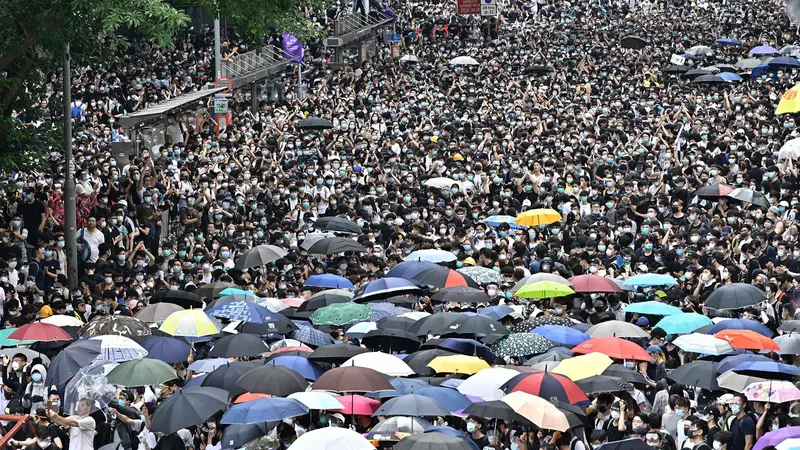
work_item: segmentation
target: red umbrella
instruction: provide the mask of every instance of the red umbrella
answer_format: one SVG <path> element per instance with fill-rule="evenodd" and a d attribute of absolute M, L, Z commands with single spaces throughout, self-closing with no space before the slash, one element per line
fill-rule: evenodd
<path fill-rule="evenodd" d="M 630 341 L 616 337 L 605 337 L 601 338 L 596 338 L 585 341 L 572 349 L 573 353 L 587 354 L 596 352 L 604 354 L 612 358 L 645 361 L 652 361 L 652 359 L 646 351 L 639 345 Z"/>
<path fill-rule="evenodd" d="M 622 289 L 611 279 L 597 275 L 589 274 L 581 275 L 570 278 L 569 280 L 573 285 L 573 290 L 577 293 L 611 293 L 622 292 Z"/>
<path fill-rule="evenodd" d="M 727 341 L 733 347 L 737 349 L 764 350 L 771 350 L 780 351 L 779 346 L 771 339 L 755 331 L 749 330 L 726 329 L 715 334 L 714 337 Z"/>
<path fill-rule="evenodd" d="M 720 197 L 725 196 L 732 192 L 733 188 L 727 185 L 721 184 L 712 184 L 705 186 L 701 187 L 694 193 L 699 197 Z"/>
<path fill-rule="evenodd" d="M 454 270 L 441 267 L 428 269 L 421 272 L 413 277 L 413 281 L 421 285 L 427 285 L 442 288 L 461 286 L 467 287 L 480 288 L 480 286 L 470 277 L 462 274 Z"/>
<path fill-rule="evenodd" d="M 574 382 L 566 376 L 544 372 L 539 373 L 522 373 L 512 378 L 504 384 L 500 389 L 507 393 L 521 391 L 550 400 L 556 400 L 575 405 L 584 404 L 588 404 L 589 401 L 582 389 Z"/>
<path fill-rule="evenodd" d="M 245 393 L 238 396 L 234 402 L 234 404 L 238 404 L 255 400 L 266 398 L 273 398 L 274 396 L 270 394 L 256 393 Z"/>
<path fill-rule="evenodd" d="M 381 401 L 358 395 L 348 395 L 344 396 L 336 397 L 336 399 L 342 406 L 342 408 L 336 411 L 346 414 L 364 415 L 371 416 L 374 414 L 381 405 Z"/>
<path fill-rule="evenodd" d="M 302 352 L 311 353 L 314 351 L 311 348 L 302 346 L 289 346 L 287 347 L 283 347 L 271 352 L 267 354 L 267 357 L 275 356 L 287 352 L 295 351 Z"/>
<path fill-rule="evenodd" d="M 41 342 L 60 341 L 68 341 L 73 339 L 68 333 L 57 326 L 39 322 L 24 325 L 8 336 L 8 339 L 23 341 L 37 341 Z"/>

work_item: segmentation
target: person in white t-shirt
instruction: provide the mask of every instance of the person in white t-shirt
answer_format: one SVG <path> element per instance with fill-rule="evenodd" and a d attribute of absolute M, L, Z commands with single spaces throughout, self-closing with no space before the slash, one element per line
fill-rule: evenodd
<path fill-rule="evenodd" d="M 60 425 L 69 427 L 69 450 L 94 450 L 94 437 L 96 433 L 96 421 L 90 416 L 93 400 L 85 397 L 78 400 L 77 409 L 78 414 L 65 417 L 60 416 L 59 414 L 48 408 L 46 413 L 53 423 Z"/>

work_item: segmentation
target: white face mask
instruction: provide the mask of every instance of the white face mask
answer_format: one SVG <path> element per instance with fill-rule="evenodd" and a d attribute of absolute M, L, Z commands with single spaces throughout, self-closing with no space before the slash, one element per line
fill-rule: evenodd
<path fill-rule="evenodd" d="M 476 424 L 471 422 L 467 423 L 467 431 L 471 433 L 473 433 L 477 428 Z"/>
<path fill-rule="evenodd" d="M 614 421 L 615 420 L 619 419 L 620 415 L 620 412 L 618 411 L 613 411 L 613 409 L 611 413 L 611 417 Z"/>
<path fill-rule="evenodd" d="M 718 441 L 714 441 L 713 444 L 713 448 L 714 450 L 718 450 L 722 448 L 722 443 Z"/>

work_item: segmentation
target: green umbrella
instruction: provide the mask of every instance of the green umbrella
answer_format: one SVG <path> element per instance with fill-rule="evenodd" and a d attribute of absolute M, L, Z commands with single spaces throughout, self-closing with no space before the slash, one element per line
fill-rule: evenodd
<path fill-rule="evenodd" d="M 310 319 L 314 325 L 343 325 L 363 321 L 368 321 L 373 313 L 372 309 L 368 305 L 353 303 L 338 303 L 317 309 L 310 317 Z"/>
<path fill-rule="evenodd" d="M 555 345 L 554 343 L 542 336 L 536 333 L 514 333 L 495 343 L 491 348 L 492 352 L 499 357 L 517 357 L 533 355 L 544 353 Z"/>
<path fill-rule="evenodd" d="M 160 360 L 142 358 L 125 362 L 120 364 L 109 372 L 107 376 L 107 383 L 127 387 L 135 387 L 155 385 L 174 379 L 178 377 L 176 371 L 171 366 Z"/>
<path fill-rule="evenodd" d="M 34 343 L 37 341 L 19 341 L 11 339 L 8 339 L 8 336 L 18 329 L 16 328 L 10 328 L 6 329 L 0 330 L 0 347 L 15 347 L 21 345 L 29 345 Z"/>

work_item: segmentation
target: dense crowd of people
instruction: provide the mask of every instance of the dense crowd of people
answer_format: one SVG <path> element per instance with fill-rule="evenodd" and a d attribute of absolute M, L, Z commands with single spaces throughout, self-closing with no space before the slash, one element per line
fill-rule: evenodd
<path fill-rule="evenodd" d="M 636 443 L 662 450 L 759 450 L 782 445 L 769 434 L 800 425 L 800 395 L 784 401 L 755 401 L 746 389 L 711 388 L 706 376 L 693 384 L 672 379 L 673 371 L 704 358 L 674 342 L 682 334 L 656 325 L 664 313 L 626 309 L 648 301 L 707 319 L 714 332 L 740 328 L 770 338 L 795 332 L 800 270 L 798 149 L 783 147 L 798 136 L 794 114 L 773 114 L 782 95 L 798 81 L 797 34 L 782 5 L 774 2 L 632 1 L 571 2 L 539 0 L 502 4 L 499 17 L 457 16 L 454 3 L 404 2 L 392 4 L 401 43 L 379 41 L 374 55 L 362 64 L 333 68 L 327 49 L 309 44 L 303 75 L 307 95 L 298 99 L 295 67 L 279 75 L 286 93 L 284 102 L 262 101 L 255 112 L 241 91 L 231 96 L 232 123 L 218 134 L 210 110 L 199 120 L 170 115 L 163 145 L 151 145 L 124 162 L 111 153 L 111 144 L 128 138 L 118 123 L 121 117 L 201 88 L 213 80 L 213 42 L 208 28 L 178 39 L 171 50 L 136 42 L 114 65 L 82 67 L 74 72 L 71 110 L 77 187 L 79 288 L 69 290 L 64 232 L 63 153 L 52 151 L 49 171 L 12 174 L 13 193 L 1 199 L 0 294 L 3 329 L 10 329 L 65 315 L 85 324 L 115 316 L 136 317 L 167 290 L 199 296 L 207 307 L 218 295 L 197 295 L 211 283 L 223 283 L 265 301 L 271 313 L 295 319 L 293 327 L 314 327 L 338 345 L 365 344 L 348 331 L 359 322 L 319 326 L 301 305 L 326 288 L 349 287 L 358 295 L 415 252 L 438 252 L 436 264 L 467 274 L 495 272 L 468 284 L 487 294 L 482 302 L 440 301 L 435 287 L 404 298 L 388 316 L 423 317 L 450 312 L 469 318 L 486 307 L 510 307 L 495 318 L 513 333 L 463 335 L 486 342 L 494 352 L 458 351 L 525 375 L 531 364 L 570 361 L 581 345 L 552 340 L 562 350 L 508 355 L 499 350 L 525 323 L 588 326 L 617 320 L 638 328 L 644 336 L 621 334 L 652 359 L 609 356 L 632 374 L 626 389 L 591 391 L 577 413 L 582 424 L 560 431 L 523 417 L 463 413 L 426 417 L 467 437 L 458 445 L 499 450 L 582 450 L 624 440 L 621 450 L 637 450 Z M 179 378 L 117 391 L 110 405 L 89 396 L 62 406 L 68 379 L 51 380 L 47 373 L 62 347 L 43 342 L 25 344 L 27 352 L 10 349 L 2 363 L 2 400 L 9 415 L 31 415 L 36 429 L 17 433 L 9 445 L 45 449 L 140 448 L 241 448 L 222 439 L 233 425 L 221 424 L 222 411 L 173 433 L 151 433 L 153 415 L 187 384 L 218 368 L 194 370 L 190 363 L 206 360 L 214 340 L 191 340 L 193 353 L 183 362 L 170 361 Z M 267 423 L 253 448 L 287 447 L 307 433 L 340 426 L 367 435 L 387 418 L 352 411 L 348 414 L 325 410 Z M 537 274 L 604 277 L 622 286 L 618 291 L 582 291 L 523 296 L 518 287 Z M 796 351 L 782 349 L 754 359 L 778 368 L 744 374 L 756 381 L 792 381 Z M 39 127 L 59 120 L 60 82 L 56 74 L 49 76 Z M 310 253 L 308 242 L 332 235 L 352 238 L 364 251 Z M 268 263 L 244 268 L 237 261 L 260 244 L 285 251 Z M 224 61 L 248 50 L 231 30 L 222 45 Z M 559 217 L 525 227 L 514 217 L 549 209 Z M 356 226 L 356 231 L 317 226 L 322 218 L 339 218 Z M 351 286 L 308 284 L 313 276 L 337 276 Z M 330 120 L 330 127 L 307 129 L 300 122 L 313 116 Z M 414 371 L 433 387 L 465 376 L 438 377 Z M 737 347 L 732 339 L 730 359 L 770 347 Z M 631 278 L 664 275 L 670 282 L 635 284 Z M 262 333 L 275 352 L 289 337 Z M 331 8 L 319 19 L 328 27 L 338 10 Z M 743 80 L 725 81 L 712 75 L 736 72 Z M 377 446 L 389 447 L 399 440 L 370 437 Z M 715 371 L 727 354 L 711 354 Z M 780 51 L 790 62 L 769 65 Z M 448 332 L 420 333 L 423 342 Z M 128 329 L 113 334 L 143 338 Z M 749 50 L 767 44 L 774 52 Z M 144 322 L 161 327 L 166 318 Z M 759 301 L 735 303 L 748 295 Z M 715 295 L 728 287 L 722 303 Z M 402 60 L 391 52 L 398 44 Z"/>

